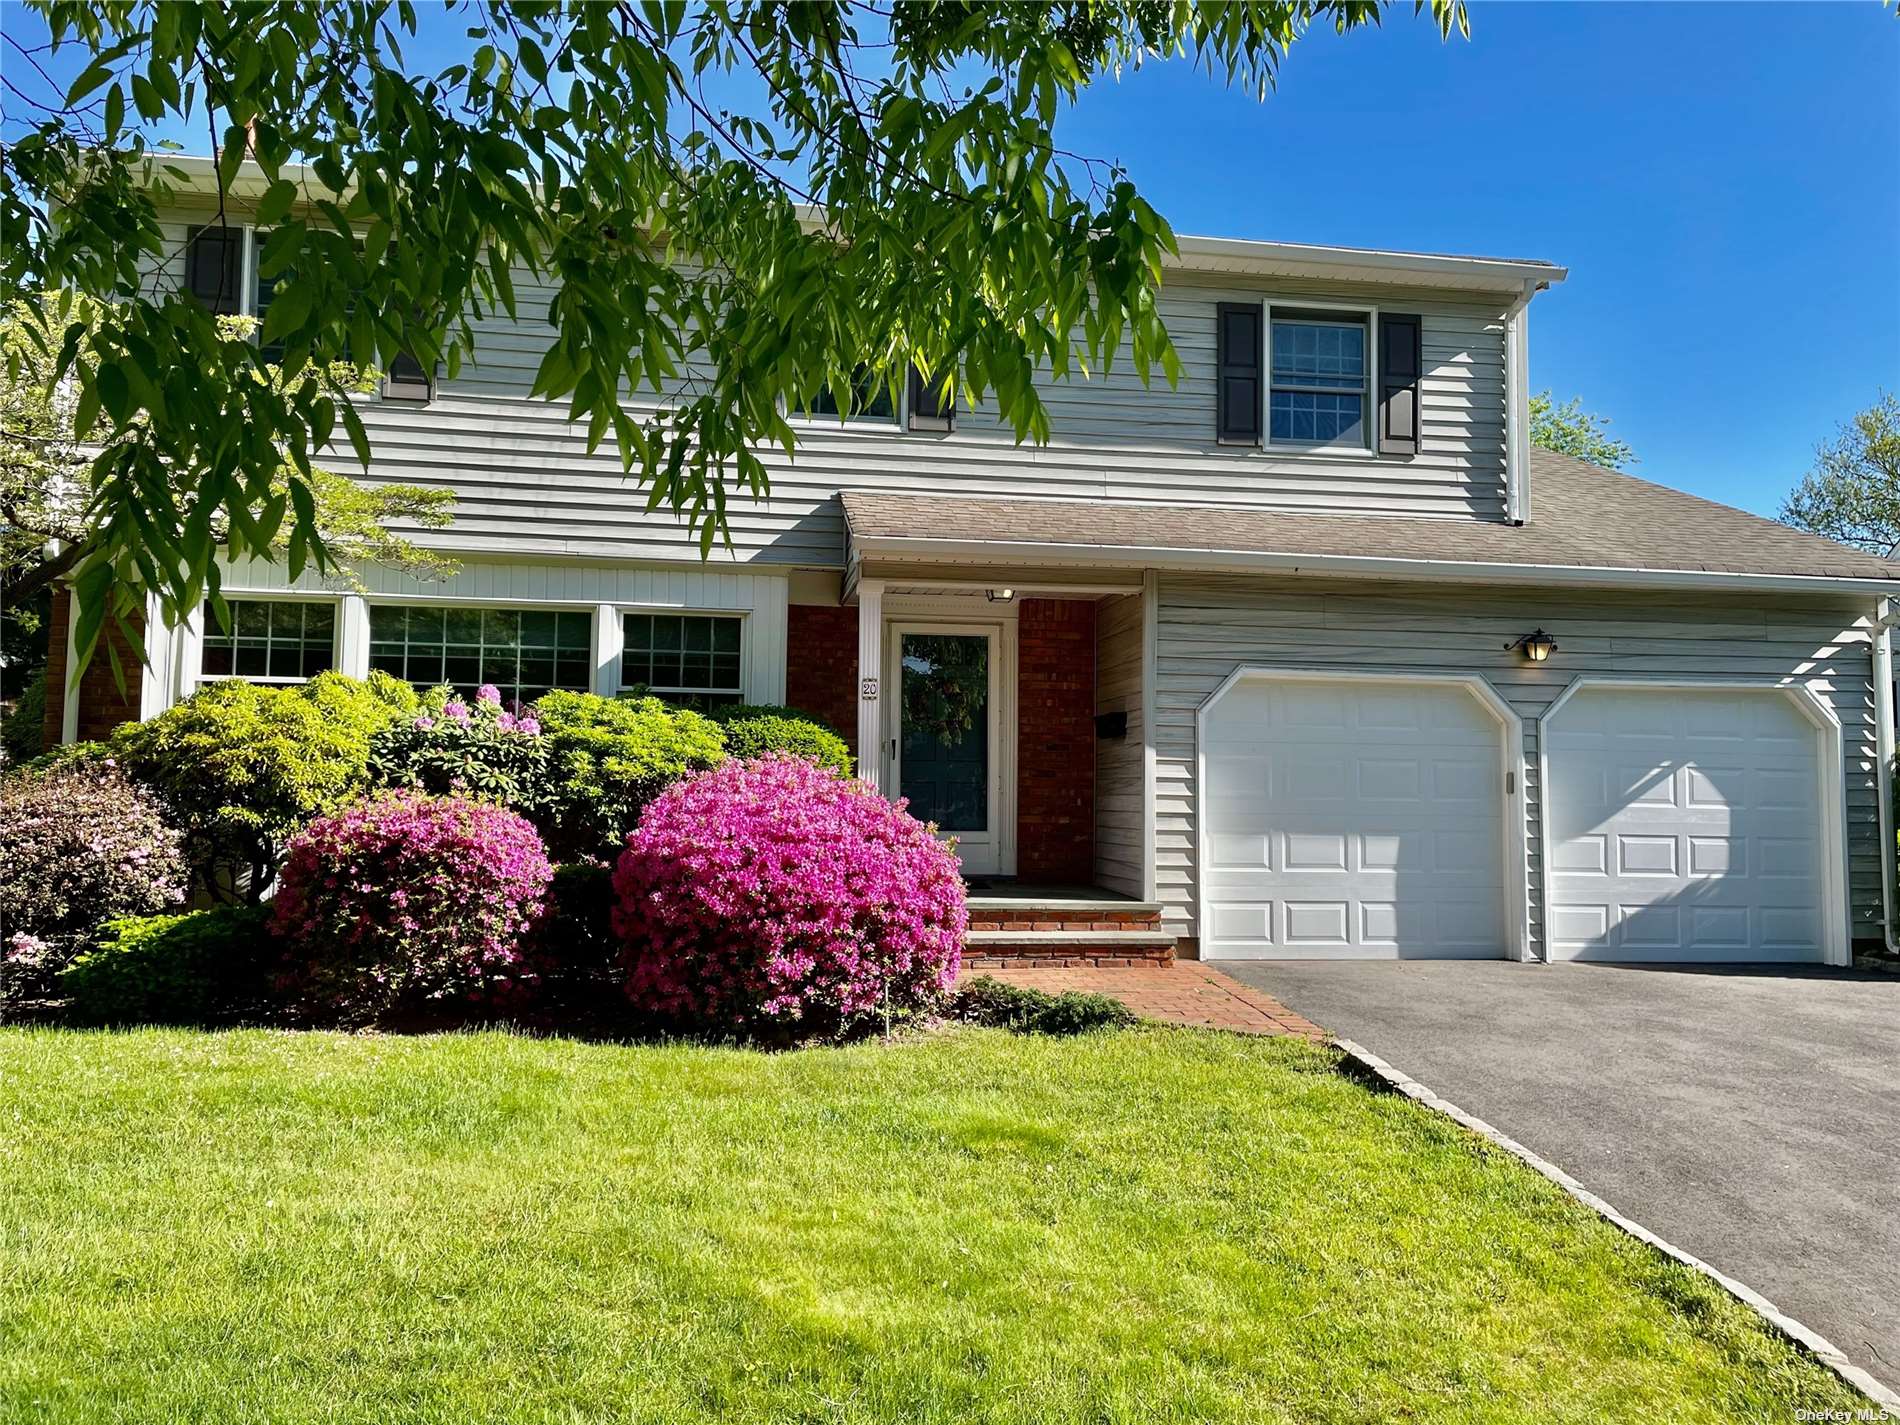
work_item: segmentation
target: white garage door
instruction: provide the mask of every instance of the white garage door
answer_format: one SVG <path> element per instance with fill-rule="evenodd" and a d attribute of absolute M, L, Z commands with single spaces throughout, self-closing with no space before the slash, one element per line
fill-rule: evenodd
<path fill-rule="evenodd" d="M 1549 958 L 1618 961 L 1817 961 L 1823 958 L 1827 896 L 1817 726 L 1784 694 L 1773 691 L 1582 687 L 1544 723 L 1549 772 Z"/>
<path fill-rule="evenodd" d="M 1263 678 L 1234 683 L 1203 718 L 1205 834 L 1203 955 L 1212 958 L 1500 957 L 1506 953 L 1503 882 L 1505 798 L 1499 720 L 1464 686 L 1400 681 Z"/>

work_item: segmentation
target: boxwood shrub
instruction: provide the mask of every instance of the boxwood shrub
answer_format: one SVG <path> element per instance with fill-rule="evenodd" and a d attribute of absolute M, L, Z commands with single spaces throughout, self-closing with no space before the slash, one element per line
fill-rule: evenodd
<path fill-rule="evenodd" d="M 839 734 L 815 716 L 788 707 L 744 704 L 713 707 L 710 715 L 721 725 L 728 755 L 745 761 L 779 753 L 802 757 L 847 775 L 854 769 L 850 749 Z"/>
<path fill-rule="evenodd" d="M 267 934 L 268 908 L 227 906 L 181 914 L 129 917 L 110 921 L 59 976 L 59 989 L 68 1001 L 67 1014 L 75 1023 L 97 1025 L 145 1023 L 214 1025 L 261 1017 L 268 1011 L 270 973 L 275 960 Z"/>
<path fill-rule="evenodd" d="M 330 672 L 297 687 L 258 685 L 238 680 L 214 682 L 155 718 L 121 727 L 113 734 L 112 750 L 129 772 L 157 792 L 186 836 L 187 849 L 201 884 L 214 893 L 260 899 L 274 876 L 284 838 L 311 819 L 333 809 L 367 788 L 370 738 L 398 718 L 414 718 L 419 702 L 409 686 L 379 672 L 363 682 Z M 238 892 L 219 870 L 231 864 L 238 869 Z"/>
<path fill-rule="evenodd" d="M 673 782 L 718 765 L 725 757 L 725 738 L 718 724 L 696 712 L 670 708 L 656 698 L 611 699 L 592 694 L 557 690 L 544 695 L 532 707 L 546 750 L 547 762 L 543 794 L 534 815 L 556 859 L 614 858 L 639 819 L 642 809 Z"/>
<path fill-rule="evenodd" d="M 1137 1016 L 1118 1000 L 1104 994 L 1069 991 L 1054 994 L 1010 984 L 991 976 L 977 976 L 958 986 L 952 1008 L 953 1017 L 969 1022 L 1031 1034 L 1071 1035 L 1103 1028 L 1125 1027 L 1137 1023 Z"/>

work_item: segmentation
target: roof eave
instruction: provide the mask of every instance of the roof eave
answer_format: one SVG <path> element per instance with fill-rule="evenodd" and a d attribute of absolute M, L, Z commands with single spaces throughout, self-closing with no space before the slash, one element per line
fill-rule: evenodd
<path fill-rule="evenodd" d="M 1750 593 L 1900 595 L 1900 579 L 1759 572 L 1411 559 L 1394 557 L 1143 546 L 1089 545 L 1049 541 L 976 540 L 866 534 L 851 531 L 852 563 L 867 560 L 979 562 L 999 564 L 1119 566 L 1202 573 L 1301 573 L 1337 577 L 1432 580 L 1498 584 L 1553 584 L 1571 587 L 1731 590 Z"/>
<path fill-rule="evenodd" d="M 1347 271 L 1365 277 L 1420 284 L 1443 283 L 1507 292 L 1533 291 L 1563 282 L 1568 269 L 1545 261 L 1430 254 L 1214 237 L 1182 236 L 1178 240 L 1179 256 L 1168 264 L 1186 270 L 1288 275 L 1304 272 L 1327 276 Z"/>

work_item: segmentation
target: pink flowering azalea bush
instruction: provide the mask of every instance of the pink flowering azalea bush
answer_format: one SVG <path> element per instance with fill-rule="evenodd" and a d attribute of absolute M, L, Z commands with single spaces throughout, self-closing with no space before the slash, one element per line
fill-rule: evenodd
<path fill-rule="evenodd" d="M 314 1007 L 358 1019 L 435 1003 L 473 999 L 503 1002 L 527 989 L 521 938 L 538 917 L 553 872 L 537 831 L 516 813 L 488 803 L 397 790 L 316 820 L 292 839 L 275 903 L 273 930 L 286 943 L 290 986 Z"/>
<path fill-rule="evenodd" d="M 733 761 L 666 790 L 646 808 L 615 869 L 613 927 L 626 945 L 627 992 L 638 1008 L 705 1027 L 754 1034 L 826 1034 L 866 1019 L 909 1013 L 938 999 L 956 979 L 967 918 L 963 885 L 954 853 L 923 824 L 860 782 L 801 759 L 777 756 L 747 762 Z"/>

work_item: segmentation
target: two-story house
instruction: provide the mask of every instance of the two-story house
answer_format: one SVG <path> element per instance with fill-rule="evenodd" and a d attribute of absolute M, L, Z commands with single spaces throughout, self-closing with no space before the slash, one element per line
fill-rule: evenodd
<path fill-rule="evenodd" d="M 461 571 L 433 584 L 369 568 L 363 593 L 251 564 L 224 573 L 236 626 L 153 627 L 137 712 L 149 716 L 213 678 L 301 679 L 322 668 L 500 688 L 523 699 L 551 686 L 792 704 L 831 720 L 855 745 L 862 775 L 951 833 L 973 884 L 1046 888 L 1083 903 L 1152 905 L 1167 940 L 1206 957 L 1412 956 L 1847 962 L 1853 940 L 1881 939 L 1892 909 L 1891 704 L 1885 613 L 1896 566 L 1720 505 L 1530 447 L 1527 424 L 1530 307 L 1565 271 L 1546 263 L 1185 237 L 1162 302 L 1185 372 L 1174 389 L 1125 374 L 1048 383 L 1054 439 L 1022 446 L 984 409 L 942 412 L 920 391 L 852 417 L 802 417 L 795 457 L 769 452 L 770 498 L 732 504 L 733 549 L 703 560 L 687 528 L 644 507 L 607 450 L 593 457 L 562 407 L 529 397 L 548 293 L 522 283 L 522 322 L 481 328 L 479 359 L 454 378 L 401 371 L 364 408 L 377 478 L 455 489 L 456 524 L 435 535 Z M 172 279 L 234 262 L 244 311 L 258 303 L 251 230 L 206 257 L 208 202 L 173 214 Z M 51 708 L 52 731 L 69 739 L 119 714 L 96 677 Z"/>

